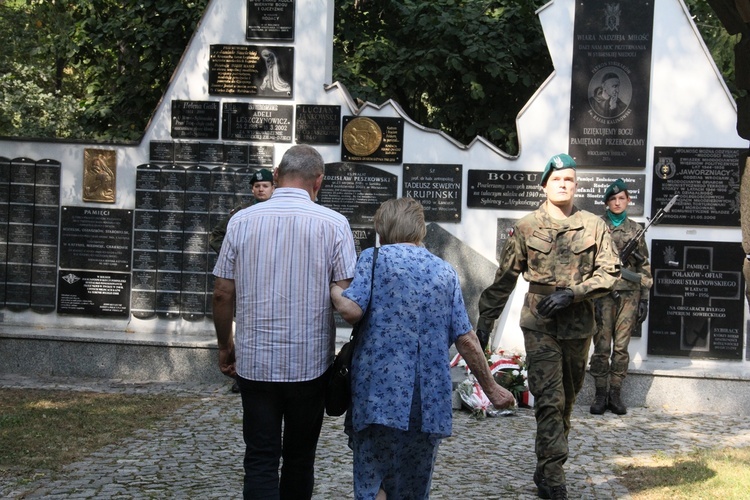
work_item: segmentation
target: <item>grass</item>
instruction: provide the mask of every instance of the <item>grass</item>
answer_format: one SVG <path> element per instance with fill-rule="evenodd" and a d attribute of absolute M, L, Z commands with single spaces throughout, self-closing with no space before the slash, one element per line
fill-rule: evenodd
<path fill-rule="evenodd" d="M 690 499 L 746 499 L 750 490 L 750 448 L 724 448 L 722 449 L 700 450 L 687 454 L 675 456 L 658 455 L 645 459 L 636 459 L 631 463 L 621 467 L 618 471 L 620 481 L 630 492 L 633 500 Z"/>
<path fill-rule="evenodd" d="M 44 475 L 57 472 L 65 465 L 76 461 L 104 446 L 118 441 L 130 435 L 138 429 L 147 428 L 197 398 L 157 395 L 116 394 L 26 389 L 0 389 L 0 477 L 14 477 L 22 483 Z"/>

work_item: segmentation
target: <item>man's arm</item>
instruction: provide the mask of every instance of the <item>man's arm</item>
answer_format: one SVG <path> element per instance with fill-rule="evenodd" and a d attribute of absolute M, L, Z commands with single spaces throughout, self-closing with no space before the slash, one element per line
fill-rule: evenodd
<path fill-rule="evenodd" d="M 216 277 L 213 295 L 212 308 L 213 319 L 217 337 L 217 342 L 219 350 L 219 369 L 226 375 L 232 377 L 236 376 L 235 367 L 235 354 L 233 337 L 232 333 L 234 316 L 235 294 L 235 284 L 234 280 Z"/>
<path fill-rule="evenodd" d="M 478 301 L 479 317 L 476 329 L 485 332 L 492 332 L 495 320 L 501 315 L 509 297 L 515 287 L 525 261 L 517 257 L 523 254 L 518 247 L 519 244 L 516 233 L 508 238 L 503 249 L 500 265 L 497 269 L 493 283 L 482 292 Z"/>

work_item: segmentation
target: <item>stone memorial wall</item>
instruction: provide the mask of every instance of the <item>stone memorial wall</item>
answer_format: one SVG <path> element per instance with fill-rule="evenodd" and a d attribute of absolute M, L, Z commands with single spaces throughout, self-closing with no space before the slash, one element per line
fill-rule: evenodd
<path fill-rule="evenodd" d="M 627 182 L 634 203 L 627 213 L 643 223 L 677 194 L 675 208 L 647 233 L 655 274 L 649 319 L 630 346 L 633 362 L 668 356 L 747 361 L 748 329 L 740 229 L 740 180 L 747 144 L 736 135 L 736 106 L 680 0 L 622 2 L 554 0 L 538 11 L 555 70 L 517 116 L 520 155 L 513 158 L 480 137 L 467 146 L 415 122 L 394 102 L 357 104 L 345 88 L 331 79 L 334 1 L 296 0 L 213 0 L 138 146 L 0 140 L 0 324 L 56 326 L 214 335 L 211 314 L 212 269 L 217 255 L 208 247 L 208 233 L 231 209 L 251 197 L 250 176 L 259 168 L 272 169 L 292 144 L 311 144 L 322 153 L 328 167 L 318 202 L 347 216 L 359 251 L 377 243 L 371 218 L 385 199 L 409 195 L 423 203 L 429 227 L 426 246 L 457 268 L 473 322 L 478 294 L 492 281 L 500 251 L 514 223 L 544 201 L 539 186 L 540 172 L 551 155 L 567 151 L 579 161 L 577 205 L 596 213 L 603 213 L 602 193 L 618 177 Z M 111 197 L 86 198 L 86 151 L 96 148 L 111 156 Z M 522 345 L 518 319 L 526 284 L 522 279 L 495 328 L 494 343 L 512 349 Z M 605 113 L 601 93 L 612 74 L 619 80 L 620 93 Z"/>

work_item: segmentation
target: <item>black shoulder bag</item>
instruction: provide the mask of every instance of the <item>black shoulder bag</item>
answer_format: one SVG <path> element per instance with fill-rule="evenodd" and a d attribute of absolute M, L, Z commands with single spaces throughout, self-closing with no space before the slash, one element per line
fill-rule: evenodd
<path fill-rule="evenodd" d="M 336 355 L 332 366 L 331 373 L 325 397 L 325 406 L 326 414 L 330 416 L 339 416 L 345 413 L 351 404 L 351 374 L 350 374 L 353 352 L 357 339 L 359 335 L 359 331 L 364 322 L 365 317 L 367 313 L 365 313 L 353 327 L 349 341 L 344 344 L 338 354 Z M 372 300 L 372 287 L 374 283 L 374 277 L 375 265 L 378 253 L 378 247 L 374 247 L 373 256 L 371 290 L 370 303 Z"/>

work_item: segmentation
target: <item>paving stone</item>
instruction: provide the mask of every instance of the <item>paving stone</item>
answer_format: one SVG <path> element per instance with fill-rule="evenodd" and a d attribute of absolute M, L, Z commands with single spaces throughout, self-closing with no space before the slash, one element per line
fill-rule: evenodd
<path fill-rule="evenodd" d="M 20 486 L 11 478 L 0 479 L 0 498 L 48 499 L 241 498 L 243 472 L 241 463 L 244 450 L 241 435 L 241 406 L 239 396 L 228 391 L 228 384 L 128 383 L 121 381 L 58 379 L 37 379 L 14 376 L 0 376 L 0 387 L 103 391 L 136 394 L 179 394 L 200 396 L 199 400 L 176 411 L 154 428 L 143 429 L 115 444 L 110 445 L 69 466 L 57 478 L 41 477 Z M 572 429 L 569 437 L 571 456 L 565 466 L 570 498 L 593 499 L 629 499 L 629 494 L 619 481 L 615 470 L 637 458 L 659 453 L 670 454 L 720 446 L 750 447 L 750 420 L 740 415 L 673 412 L 654 408 L 631 408 L 626 416 L 611 415 L 591 416 L 586 407 L 574 407 Z M 491 499 L 536 499 L 536 489 L 533 484 L 535 423 L 532 410 L 520 409 L 516 415 L 478 420 L 461 410 L 454 411 L 454 435 L 441 444 L 431 490 L 432 499 L 478 498 Z M 331 418 L 325 417 L 318 448 L 314 500 L 352 499 L 351 455 L 343 429 L 343 417 Z"/>

